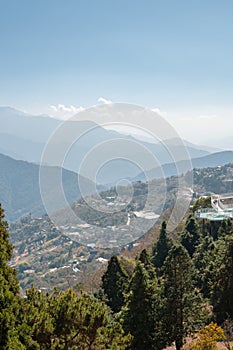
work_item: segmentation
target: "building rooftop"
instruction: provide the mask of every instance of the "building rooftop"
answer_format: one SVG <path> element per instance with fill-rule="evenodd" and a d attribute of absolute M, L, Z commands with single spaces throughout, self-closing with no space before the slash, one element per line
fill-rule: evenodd
<path fill-rule="evenodd" d="M 205 219 L 212 221 L 220 221 L 228 219 L 233 219 L 233 194 L 224 194 L 220 195 L 214 194 L 211 197 L 211 202 L 212 208 L 206 208 L 200 209 L 195 212 L 195 216 L 196 218 Z"/>

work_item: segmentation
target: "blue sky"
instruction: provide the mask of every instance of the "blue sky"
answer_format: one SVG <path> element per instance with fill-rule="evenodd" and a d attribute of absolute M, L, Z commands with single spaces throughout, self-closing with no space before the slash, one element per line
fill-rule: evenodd
<path fill-rule="evenodd" d="M 9 105 L 33 113 L 52 113 L 51 105 L 56 106 L 60 104 L 67 106 L 91 106 L 101 97 L 117 102 L 133 103 L 154 108 L 159 108 L 184 137 L 192 138 L 193 128 L 197 122 L 202 122 L 205 128 L 211 124 L 213 133 L 224 133 L 223 121 L 233 120 L 233 4 L 232 0 L 160 0 L 43 0 L 38 1 L 26 0 L 0 0 L 0 105 Z M 199 141 L 204 140 L 206 131 L 199 132 Z"/>

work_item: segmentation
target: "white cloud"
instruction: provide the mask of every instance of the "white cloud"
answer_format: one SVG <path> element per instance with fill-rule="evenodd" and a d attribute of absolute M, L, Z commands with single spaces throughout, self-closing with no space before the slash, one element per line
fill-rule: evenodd
<path fill-rule="evenodd" d="M 105 104 L 112 104 L 113 102 L 112 101 L 107 99 L 103 97 L 99 97 L 98 100 L 98 102 Z"/>
<path fill-rule="evenodd" d="M 77 107 L 78 106 L 70 105 L 59 104 L 57 105 L 50 105 L 49 108 L 49 114 L 52 114 L 52 116 L 58 119 L 65 120 L 66 120 L 72 117 L 78 113 L 83 111 L 86 109 L 85 108 L 81 106 Z M 97 101 L 105 105 L 108 105 L 113 103 L 112 101 L 107 99 L 103 97 L 99 97 Z M 94 105 L 91 107 L 95 107 L 98 105 Z"/>
<path fill-rule="evenodd" d="M 159 116 L 163 117 L 167 114 L 166 113 L 161 111 L 161 109 L 157 108 L 153 108 L 150 110 L 158 114 Z"/>
<path fill-rule="evenodd" d="M 76 114 L 84 110 L 85 109 L 81 106 L 77 107 L 72 105 L 68 106 L 66 106 L 63 104 L 60 104 L 56 105 L 51 105 L 49 108 L 54 117 L 64 120 L 66 120 L 70 118 Z"/>

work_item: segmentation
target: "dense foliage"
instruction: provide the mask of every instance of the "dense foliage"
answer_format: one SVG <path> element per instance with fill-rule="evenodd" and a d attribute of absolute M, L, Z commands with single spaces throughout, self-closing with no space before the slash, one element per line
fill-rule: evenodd
<path fill-rule="evenodd" d="M 107 303 L 109 306 L 114 312 L 118 312 L 124 304 L 124 293 L 126 288 L 127 276 L 118 260 L 117 256 L 113 255 L 110 260 L 108 266 L 107 270 L 103 276 L 102 278 L 103 286 L 103 290 L 105 294 L 107 297 Z"/>
<path fill-rule="evenodd" d="M 187 218 L 183 230 L 179 235 L 178 239 L 174 242 L 169 238 L 166 229 L 166 222 L 162 223 L 159 237 L 150 254 L 145 250 L 142 251 L 136 263 L 133 275 L 128 278 L 128 288 L 121 290 L 125 296 L 121 311 L 117 311 L 116 317 L 123 320 L 123 326 L 126 332 L 130 332 L 133 337 L 129 349 L 136 350 L 150 349 L 161 350 L 174 342 L 177 350 L 183 348 L 187 336 L 198 333 L 192 344 L 192 348 L 202 350 L 214 348 L 215 341 L 223 339 L 219 326 L 224 327 L 225 321 L 232 323 L 233 319 L 232 309 L 233 301 L 233 230 L 231 221 L 224 221 L 220 223 L 198 222 L 191 213 Z M 109 274 L 110 261 L 109 266 L 105 274 Z M 210 341 L 210 345 L 206 345 Z"/>
<path fill-rule="evenodd" d="M 70 289 L 63 291 L 55 290 L 50 294 L 43 294 L 40 290 L 36 290 L 33 286 L 28 290 L 25 298 L 20 298 L 19 293 L 19 288 L 15 270 L 7 265 L 12 255 L 12 247 L 9 241 L 7 226 L 2 208 L 0 206 L 0 315 L 0 349 L 3 350 L 57 350 L 80 349 L 84 350 L 125 349 L 130 344 L 131 336 L 126 334 L 123 330 L 122 325 L 114 319 L 108 306 L 91 295 L 78 295 L 74 290 Z"/>
<path fill-rule="evenodd" d="M 8 229 L 1 206 L 0 209 L 0 350 L 43 350 L 47 349 L 58 350 L 74 349 L 87 350 L 115 349 L 140 350 L 161 350 L 174 342 L 177 350 L 184 347 L 186 337 L 196 333 L 191 344 L 192 349 L 214 349 L 216 340 L 230 338 L 229 326 L 223 335 L 224 326 L 233 324 L 233 227 L 230 221 L 213 224 L 206 222 L 198 223 L 192 215 L 188 217 L 183 229 L 175 243 L 168 236 L 165 222 L 162 223 L 159 239 L 150 252 L 143 250 L 135 261 L 133 274 L 128 268 L 126 273 L 121 260 L 113 254 L 102 277 L 102 285 L 100 291 L 94 295 L 79 293 L 72 289 L 62 291 L 58 289 L 46 294 L 32 286 L 27 292 L 25 297 L 20 297 L 16 272 L 8 264 L 12 256 L 12 247 L 9 241 Z"/>

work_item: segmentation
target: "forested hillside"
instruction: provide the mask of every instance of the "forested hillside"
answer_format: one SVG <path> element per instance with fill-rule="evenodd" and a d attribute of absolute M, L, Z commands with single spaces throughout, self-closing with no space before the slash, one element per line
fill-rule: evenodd
<path fill-rule="evenodd" d="M 184 349 L 202 350 L 215 349 L 216 340 L 221 341 L 223 348 L 230 349 L 233 332 L 233 227 L 231 220 L 220 222 L 197 222 L 191 211 L 181 229 L 174 240 L 168 235 L 165 220 L 162 224 L 158 239 L 148 251 L 144 249 L 137 255 L 136 260 L 129 258 L 121 258 L 115 255 L 111 257 L 103 274 L 100 288 L 93 293 L 83 293 L 81 285 L 62 291 L 56 288 L 53 292 L 44 294 L 42 290 L 37 290 L 32 286 L 26 293 L 26 298 L 20 298 L 18 281 L 15 270 L 7 265 L 12 255 L 12 250 L 2 209 L 1 208 L 0 229 L 0 238 L 1 252 L 0 256 L 1 270 L 0 298 L 2 307 L 0 313 L 0 341 L 1 349 L 104 349 L 161 350 L 174 343 L 177 350 Z M 188 344 L 184 343 L 188 338 Z"/>
<path fill-rule="evenodd" d="M 65 208 L 62 214 L 66 221 L 65 226 L 56 226 L 47 215 L 38 217 L 26 216 L 19 221 L 10 225 L 11 241 L 15 246 L 13 259 L 11 261 L 12 266 L 18 270 L 20 283 L 23 289 L 28 288 L 32 282 L 39 287 L 49 290 L 58 285 L 64 288 L 81 282 L 88 290 L 98 285 L 99 275 L 99 269 L 103 268 L 112 254 L 118 254 L 122 251 L 126 254 L 135 256 L 138 251 L 144 247 L 149 247 L 157 239 L 159 232 L 159 224 L 168 217 L 176 196 L 177 186 L 177 177 L 171 177 L 166 180 L 166 202 L 163 204 L 164 184 L 161 179 L 155 179 L 150 184 L 151 210 L 155 213 L 162 213 L 158 219 L 148 219 L 144 210 L 144 206 L 147 199 L 148 189 L 148 182 L 136 182 L 133 188 L 134 192 L 131 200 L 124 208 L 113 215 L 109 213 L 99 212 L 88 206 L 83 198 L 73 203 L 72 208 L 78 217 L 84 218 L 85 225 L 71 222 L 68 213 Z M 193 169 L 194 191 L 194 199 L 201 194 L 206 194 L 217 191 L 217 193 L 232 192 L 233 188 L 232 174 L 233 168 L 231 163 L 225 166 L 205 169 Z M 115 188 L 101 192 L 101 197 L 113 208 L 116 203 L 117 193 Z M 103 238 L 108 246 L 104 249 L 94 245 L 95 234 L 97 230 L 101 232 Z M 174 232 L 170 235 L 174 237 L 178 234 Z M 60 212 L 56 216 L 58 223 Z M 118 242 L 113 240 L 119 237 Z M 80 242 L 76 237 L 81 237 Z M 98 201 L 94 207 L 98 207 Z M 148 232 L 148 226 L 152 228 Z M 86 244 L 83 243 L 86 236 Z M 112 247 L 110 241 L 112 239 Z M 142 216 L 135 216 L 141 214 Z"/>
<path fill-rule="evenodd" d="M 105 249 L 82 246 L 57 229 L 47 216 L 36 218 L 28 216 L 15 224 L 13 241 L 18 243 L 13 259 L 13 248 L 10 244 L 7 224 L 1 208 L 0 227 L 0 252 L 1 273 L 0 296 L 2 308 L 0 312 L 0 345 L 2 350 L 17 349 L 95 349 L 161 350 L 171 345 L 178 350 L 198 350 L 215 349 L 215 345 L 218 340 L 222 349 L 231 349 L 233 333 L 233 221 L 212 222 L 195 219 L 193 213 L 197 208 L 209 205 L 209 198 L 205 197 L 194 202 L 184 220 L 173 233 L 168 234 L 166 221 L 175 191 L 177 179 L 173 178 L 167 180 L 171 192 L 166 210 L 160 217 L 160 227 L 156 226 L 145 236 L 133 244 L 121 248 Z M 222 192 L 230 191 L 232 187 L 232 164 L 222 167 L 193 170 L 195 194 L 211 192 L 215 189 Z M 146 183 L 137 183 L 134 188 L 136 192 L 131 209 L 143 204 L 143 198 L 147 191 Z M 114 189 L 102 193 L 107 199 L 115 194 Z M 19 285 L 17 275 L 12 265 L 17 266 L 23 292 Z M 36 286 L 29 287 L 36 281 Z"/>

